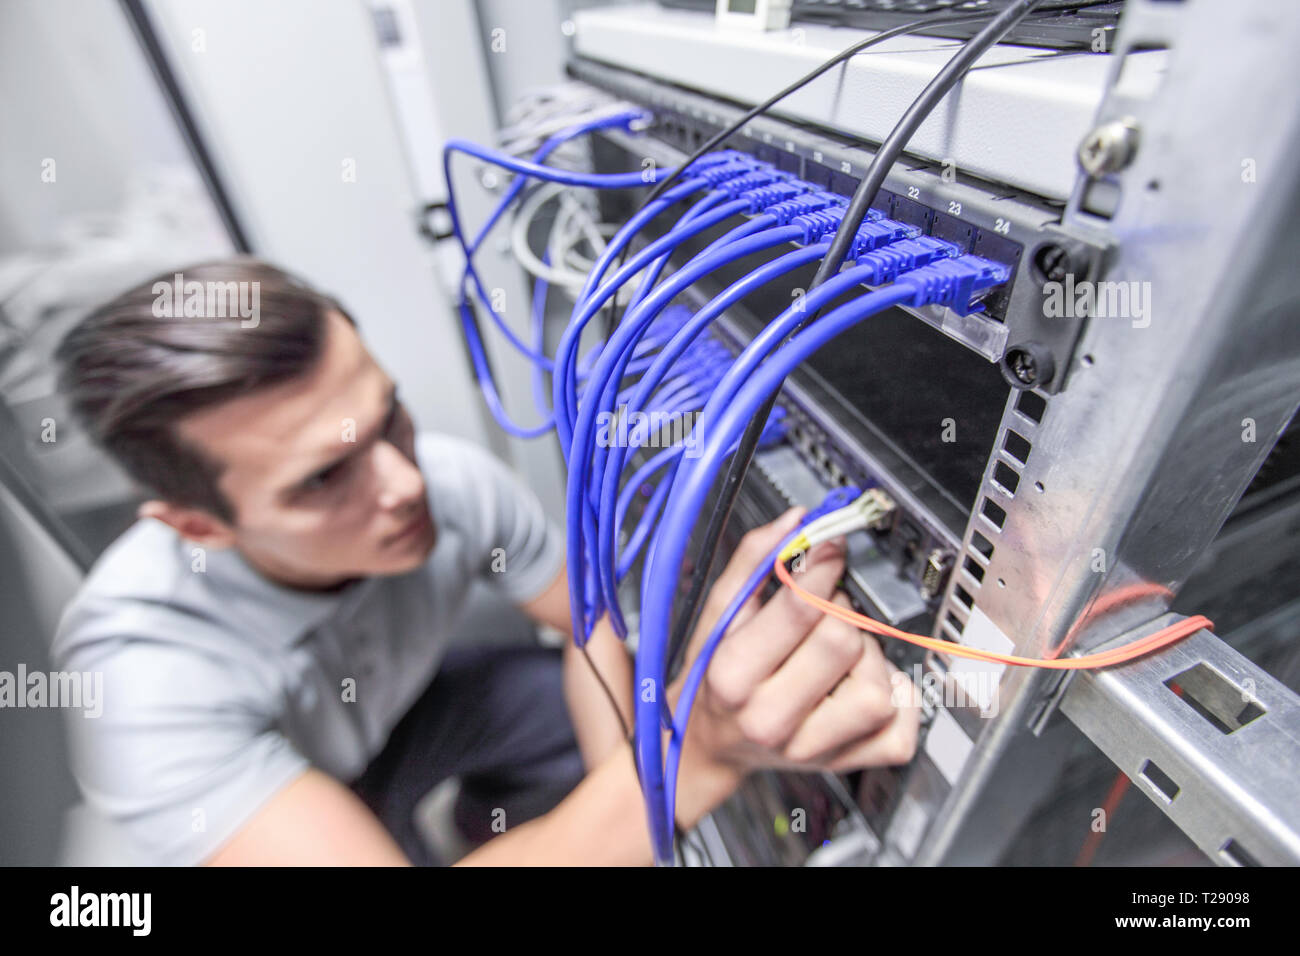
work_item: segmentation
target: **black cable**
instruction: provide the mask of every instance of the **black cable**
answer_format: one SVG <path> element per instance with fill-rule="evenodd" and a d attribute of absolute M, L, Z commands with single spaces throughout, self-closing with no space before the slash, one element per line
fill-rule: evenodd
<path fill-rule="evenodd" d="M 875 45 L 896 37 L 919 32 L 937 23 L 982 21 L 992 16 L 991 12 L 974 14 L 938 14 L 922 17 L 853 44 L 747 112 L 703 143 L 647 194 L 638 209 L 643 208 L 667 190 L 692 163 L 724 142 L 756 117 L 764 113 L 777 103 L 841 63 Z M 679 656 L 686 646 L 685 636 L 693 628 L 716 548 L 730 514 L 732 502 L 727 504 L 725 515 L 719 521 L 717 509 L 712 513 L 702 552 L 703 560 L 697 564 L 686 599 L 669 643 L 669 674 L 673 673 Z M 617 296 L 612 296 L 605 308 L 605 339 L 611 338 L 616 322 Z M 614 265 L 614 273 L 622 268 L 630 251 L 630 243 L 622 249 Z M 745 449 L 745 440 L 751 436 L 747 430 L 737 454 Z M 744 457 L 747 467 L 753 453 L 751 448 Z M 761 413 L 765 421 L 770 408 Z"/>
<path fill-rule="evenodd" d="M 585 644 L 580 646 L 582 654 L 591 672 L 603 690 L 619 722 L 624 739 L 631 741 L 632 733 L 611 689 L 596 665 Z"/>
<path fill-rule="evenodd" d="M 604 693 L 619 722 L 623 737 L 629 744 L 633 743 L 633 735 L 611 689 L 596 665 L 586 646 L 582 645 L 580 649 L 588 666 Z M 673 820 L 674 839 L 680 843 L 687 843 L 687 834 L 676 820 Z M 641 783 L 640 769 L 636 757 L 634 746 L 630 753 L 639 787 Z M 702 846 L 700 851 L 712 866 L 712 856 Z"/>
<path fill-rule="evenodd" d="M 876 35 L 852 45 L 792 83 L 765 101 L 752 108 L 731 124 L 712 136 L 696 149 L 670 174 L 656 184 L 637 207 L 638 212 L 663 194 L 678 179 L 691 164 L 723 143 L 742 128 L 751 120 L 765 112 L 778 102 L 841 63 L 871 46 L 935 23 L 984 19 L 987 15 L 966 15 L 938 14 L 919 19 Z M 605 339 L 612 335 L 615 324 L 616 304 L 617 296 L 612 296 L 605 308 Z M 629 253 L 629 246 L 624 246 L 615 262 L 612 272 L 617 273 L 623 266 Z"/>
<path fill-rule="evenodd" d="M 992 17 L 995 11 L 989 10 L 977 13 L 943 13 L 929 15 L 887 30 L 851 45 L 763 102 L 752 108 L 731 124 L 712 136 L 693 152 L 670 174 L 656 184 L 637 207 L 638 211 L 663 194 L 684 172 L 692 163 L 726 141 L 750 121 L 842 62 L 875 45 L 898 36 L 921 33 L 928 27 L 939 24 L 983 21 Z M 1059 1 L 1036 8 L 1033 12 L 1037 14 L 1073 11 L 1106 3 L 1113 0 L 1076 0 L 1070 2 Z M 605 333 L 608 340 L 614 329 L 617 295 L 610 299 L 605 311 Z M 623 267 L 630 250 L 625 245 L 615 263 L 614 274 Z"/>
<path fill-rule="evenodd" d="M 987 49 L 998 42 L 1004 35 L 1042 4 L 1042 0 L 1019 0 L 1003 10 L 950 59 L 906 111 L 876 153 L 851 200 L 840 225 L 808 291 L 813 290 L 839 271 L 856 233 L 884 179 L 914 133 L 943 98 Z M 750 420 L 731 459 L 709 521 L 692 576 L 691 584 L 670 641 L 670 666 L 680 654 L 694 625 L 717 549 L 766 422 L 780 390 L 774 390 L 758 413 Z M 791 336 L 817 318 L 815 314 L 804 317 Z"/>
<path fill-rule="evenodd" d="M 977 59 L 1037 7 L 1043 0 L 1019 0 L 1009 6 L 982 30 L 964 44 L 955 56 L 950 59 L 911 105 L 895 126 L 874 157 L 854 194 L 842 221 L 808 291 L 819 286 L 840 269 L 859 227 L 887 174 L 915 132 L 937 105 L 966 73 Z M 807 326 L 812 316 L 803 319 L 800 327 Z"/>
<path fill-rule="evenodd" d="M 827 72 L 838 64 L 875 45 L 898 36 L 921 32 L 932 24 L 977 21 L 987 19 L 991 12 L 980 14 L 940 14 L 918 19 L 878 34 L 850 46 L 765 101 L 749 110 L 733 123 L 710 138 L 693 152 L 674 172 L 657 183 L 638 208 L 642 208 L 663 194 L 691 163 L 712 150 L 733 135 L 751 120 L 769 109 L 781 100 Z M 707 578 L 716 548 L 716 543 L 720 538 L 735 500 L 735 491 L 731 491 L 729 497 L 719 501 L 711 517 L 700 560 L 697 564 L 692 583 L 674 639 L 674 644 L 679 650 L 686 645 L 680 634 L 689 632 L 688 622 L 693 623 L 703 585 Z M 766 409 L 751 423 L 741 441 L 741 446 L 731 461 L 733 471 L 737 462 L 743 460 L 743 465 L 733 479 L 732 470 L 728 472 L 724 495 L 733 487 L 737 491 L 747 469 L 762 430 L 761 424 L 755 429 L 755 423 L 765 422 L 775 398 L 775 392 Z M 582 647 L 583 656 L 606 696 L 618 719 L 625 739 L 631 740 L 632 734 L 611 690 L 584 646 Z M 1054 4 L 1036 11 L 1041 12 L 1064 9 L 1076 9 L 1101 3 L 1109 0 L 1084 0 L 1084 2 Z M 606 339 L 611 334 L 615 319 L 616 297 L 611 297 L 606 314 Z M 958 59 L 990 29 L 986 28 L 962 48 L 954 59 Z M 614 271 L 621 269 L 629 252 L 629 248 L 625 246 L 616 263 Z M 675 837 L 681 841 L 686 836 L 674 820 Z M 1026 0 L 1030 13 L 1043 1 Z M 1008 26 L 1007 31 L 1025 15 L 1021 14 Z M 752 437 L 753 446 L 746 451 L 747 440 Z M 863 190 L 861 184 L 854 198 L 854 203 Z M 640 773 L 634 757 L 634 766 L 639 781 Z M 847 233 L 849 241 L 856 229 L 851 229 Z M 859 222 L 865 213 L 865 209 L 856 217 Z M 820 278 L 813 283 L 813 288 L 825 279 Z M 823 269 L 830 257 L 830 252 L 823 261 Z M 850 222 L 849 215 L 845 215 L 845 223 Z M 838 262 L 844 259 L 842 250 Z M 1005 34 L 1004 30 L 998 34 L 998 38 Z M 878 163 L 873 160 L 872 170 Z M 877 158 L 885 152 L 883 147 Z M 975 55 L 984 52 L 982 47 Z M 883 171 L 879 178 L 883 181 Z M 868 177 L 872 174 L 869 168 Z"/>

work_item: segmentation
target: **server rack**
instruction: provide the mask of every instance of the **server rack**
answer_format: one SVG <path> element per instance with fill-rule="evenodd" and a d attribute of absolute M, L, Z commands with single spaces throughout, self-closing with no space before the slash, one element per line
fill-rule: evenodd
<path fill-rule="evenodd" d="M 1069 199 L 1065 203 L 920 159 L 895 165 L 877 203 L 927 231 L 1016 266 L 1015 279 L 983 315 L 962 317 L 943 309 L 910 310 L 913 318 L 1000 369 L 1008 387 L 969 507 L 910 481 L 903 466 L 838 428 L 811 386 L 792 380 L 781 401 L 805 428 L 798 441 L 759 454 L 741 520 L 760 521 L 781 502 L 808 496 L 854 465 L 871 471 L 925 536 L 920 555 L 940 554 L 942 588 L 885 588 L 907 577 L 886 559 L 897 530 L 854 564 L 868 570 L 849 585 L 858 603 L 888 620 L 925 623 L 934 637 L 1031 657 L 1086 653 L 1149 634 L 1214 597 L 1232 613 L 1241 589 L 1216 594 L 1206 556 L 1246 554 L 1268 598 L 1239 615 L 1242 633 L 1267 633 L 1272 664 L 1294 662 L 1300 589 L 1295 559 L 1300 506 L 1290 424 L 1300 396 L 1300 292 L 1293 270 L 1299 248 L 1300 172 L 1290 160 L 1300 143 L 1294 50 L 1300 31 L 1285 2 L 1259 3 L 1247 17 L 1232 4 L 1130 2 Z M 912 766 L 831 783 L 764 774 L 701 829 L 699 845 L 737 861 L 790 862 L 801 855 L 772 851 L 762 833 L 794 799 L 824 804 L 803 844 L 803 861 L 894 863 L 994 862 L 1005 853 L 1010 821 L 1059 774 L 1062 756 L 1049 745 L 1063 717 L 1080 730 L 1213 862 L 1228 865 L 1300 863 L 1300 701 L 1291 687 L 1249 657 L 1250 644 L 1201 631 L 1164 652 L 1101 671 L 1057 672 L 976 664 L 928 652 L 921 663 L 925 718 L 921 748 Z M 651 144 L 610 135 L 611 146 L 669 164 L 740 112 L 737 105 L 582 55 L 570 65 L 574 76 L 653 109 L 659 120 Z M 829 188 L 849 192 L 871 158 L 871 143 L 806 123 L 761 116 L 733 144 Z M 1147 315 L 1046 314 L 1047 283 L 1102 281 L 1149 294 Z M 1170 51 L 1159 84 L 1126 82 L 1129 55 L 1157 48 Z M 743 345 L 746 323 L 729 315 L 719 334 Z M 1266 463 L 1282 475 L 1257 494 Z M 1247 77 L 1252 108 L 1239 101 Z"/>

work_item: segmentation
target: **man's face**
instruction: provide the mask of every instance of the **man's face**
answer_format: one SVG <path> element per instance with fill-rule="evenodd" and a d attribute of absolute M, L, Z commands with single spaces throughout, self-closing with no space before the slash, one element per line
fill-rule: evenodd
<path fill-rule="evenodd" d="M 425 482 L 415 458 L 413 421 L 396 397 L 394 383 L 374 361 L 351 325 L 340 314 L 331 312 L 321 358 L 306 375 L 187 416 L 178 425 L 182 438 L 225 466 L 217 485 L 235 508 L 236 526 L 222 526 L 226 539 L 265 575 L 293 587 L 326 588 L 355 577 L 404 573 L 421 565 L 432 549 L 437 536 L 427 504 Z"/>

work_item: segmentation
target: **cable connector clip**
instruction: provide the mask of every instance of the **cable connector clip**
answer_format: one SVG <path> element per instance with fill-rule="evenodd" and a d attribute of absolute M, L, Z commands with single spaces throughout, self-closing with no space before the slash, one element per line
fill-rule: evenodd
<path fill-rule="evenodd" d="M 893 281 L 900 275 L 943 258 L 951 258 L 960 255 L 961 251 L 956 244 L 929 236 L 919 236 L 913 239 L 906 239 L 895 242 L 858 257 L 855 264 L 860 267 L 871 267 L 874 271 L 870 278 L 865 281 L 870 285 L 883 285 Z"/>
<path fill-rule="evenodd" d="M 945 306 L 963 315 L 983 310 L 978 301 L 984 292 L 1007 281 L 1013 272 L 1009 266 L 971 254 L 967 254 L 956 258 L 938 260 L 899 277 L 893 286 L 909 289 L 913 294 L 906 304 L 916 307 L 933 304 Z"/>
<path fill-rule="evenodd" d="M 871 210 L 880 218 L 872 219 L 870 214 L 858 228 L 847 255 L 853 258 L 900 240 L 919 237 L 923 231 L 918 227 L 881 217 L 877 211 Z"/>

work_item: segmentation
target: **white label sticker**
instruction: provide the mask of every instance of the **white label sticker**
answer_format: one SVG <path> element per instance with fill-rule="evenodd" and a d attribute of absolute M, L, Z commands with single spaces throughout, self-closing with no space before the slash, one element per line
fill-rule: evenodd
<path fill-rule="evenodd" d="M 973 748 L 973 742 L 960 727 L 955 719 L 946 709 L 940 708 L 926 737 L 925 750 L 951 786 L 955 784 L 969 755 Z"/>
<path fill-rule="evenodd" d="M 976 703 L 987 716 L 995 716 L 997 691 L 1006 664 L 973 660 L 954 656 L 949 658 L 949 669 L 953 679 L 964 691 L 968 698 Z M 961 644 L 1003 654 L 1010 654 L 1014 649 L 1013 642 L 977 607 L 971 610 L 961 636 Z"/>

